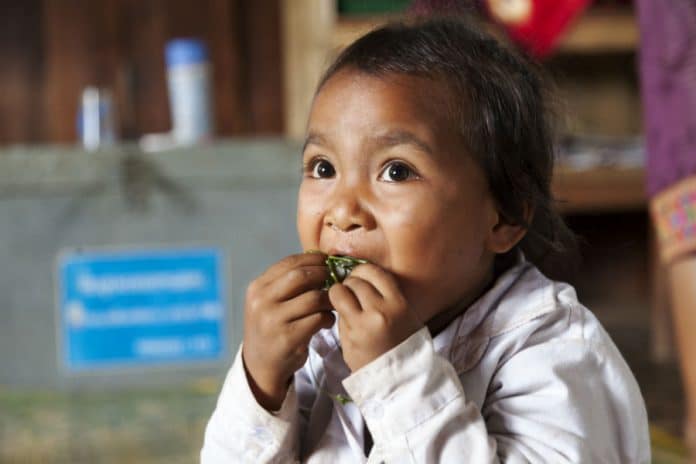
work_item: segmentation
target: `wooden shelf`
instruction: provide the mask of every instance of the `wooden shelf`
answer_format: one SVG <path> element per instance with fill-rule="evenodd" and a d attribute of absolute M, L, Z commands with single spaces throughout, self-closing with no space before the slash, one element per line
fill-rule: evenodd
<path fill-rule="evenodd" d="M 585 170 L 577 170 L 561 167 L 556 168 L 552 185 L 555 197 L 560 201 L 560 208 L 563 213 L 600 213 L 642 210 L 646 208 L 647 200 L 645 189 L 645 173 L 642 167 L 629 168 L 609 167 L 604 167 Z"/>
<path fill-rule="evenodd" d="M 635 16 L 630 9 L 612 9 L 592 8 L 575 23 L 570 27 L 565 35 L 561 40 L 558 48 L 560 52 L 575 53 L 601 53 L 634 51 L 638 45 L 639 34 Z"/>
<path fill-rule="evenodd" d="M 595 53 L 628 52 L 635 50 L 639 39 L 639 32 L 633 12 L 627 8 L 592 8 L 581 16 L 576 23 L 569 28 L 558 44 L 558 51 L 562 53 Z M 331 43 L 333 50 L 338 50 L 346 46 L 359 37 L 389 20 L 398 19 L 399 15 L 384 15 L 380 16 L 371 16 L 339 17 L 333 29 Z M 491 25 L 488 31 L 499 37 L 504 39 L 498 27 Z"/>

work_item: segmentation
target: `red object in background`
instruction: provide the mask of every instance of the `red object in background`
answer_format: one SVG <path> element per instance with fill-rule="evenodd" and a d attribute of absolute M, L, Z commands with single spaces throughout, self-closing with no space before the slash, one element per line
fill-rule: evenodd
<path fill-rule="evenodd" d="M 537 58 L 542 58 L 549 55 L 553 50 L 561 35 L 576 17 L 587 7 L 591 0 L 484 0 L 484 7 L 491 19 L 505 28 L 509 36 L 523 48 Z"/>

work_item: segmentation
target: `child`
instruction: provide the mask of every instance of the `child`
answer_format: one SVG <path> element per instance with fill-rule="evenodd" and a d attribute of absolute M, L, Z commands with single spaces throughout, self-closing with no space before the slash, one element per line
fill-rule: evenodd
<path fill-rule="evenodd" d="M 344 51 L 325 74 L 313 102 L 303 154 L 304 177 L 300 188 L 297 221 L 302 248 L 319 252 L 294 255 L 281 260 L 250 284 L 246 297 L 244 339 L 208 425 L 201 455 L 203 463 L 243 462 L 376 463 L 544 462 L 641 463 L 651 460 L 646 414 L 639 388 L 616 347 L 591 313 L 578 303 L 573 287 L 547 279 L 537 268 L 563 252 L 570 235 L 551 205 L 550 190 L 553 148 L 539 79 L 525 62 L 461 20 L 433 19 L 409 24 L 392 24 L 367 34 Z M 346 255 L 365 260 L 342 282 L 322 290 L 327 277 L 326 255 Z"/>

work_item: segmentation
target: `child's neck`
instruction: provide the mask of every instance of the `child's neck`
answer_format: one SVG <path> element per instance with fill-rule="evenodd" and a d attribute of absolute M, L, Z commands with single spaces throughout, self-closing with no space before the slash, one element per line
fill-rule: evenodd
<path fill-rule="evenodd" d="M 429 320 L 426 324 L 433 338 L 445 329 L 450 323 L 467 310 L 470 306 L 493 286 L 498 277 L 513 265 L 515 260 L 514 255 L 512 253 L 504 255 L 499 255 L 494 260 L 494 264 L 491 269 L 474 289 L 449 308 L 442 311 Z"/>
<path fill-rule="evenodd" d="M 493 283 L 493 275 L 492 271 L 484 281 L 471 292 L 451 307 L 440 312 L 430 319 L 426 324 L 432 337 L 436 336 L 441 332 L 454 320 L 468 309 L 474 301 L 475 301 L 488 290 L 489 290 Z"/>

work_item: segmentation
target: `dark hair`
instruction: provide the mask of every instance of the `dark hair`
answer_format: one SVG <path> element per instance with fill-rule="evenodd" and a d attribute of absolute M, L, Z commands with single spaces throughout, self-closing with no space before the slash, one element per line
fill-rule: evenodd
<path fill-rule="evenodd" d="M 371 75 L 387 77 L 394 74 L 404 74 L 428 78 L 445 86 L 452 96 L 452 116 L 467 149 L 482 167 L 501 216 L 510 223 L 523 225 L 528 231 L 519 246 L 528 258 L 545 272 L 554 274 L 560 257 L 566 263 L 575 260 L 577 245 L 575 237 L 556 210 L 550 189 L 553 167 L 555 144 L 546 92 L 538 66 L 522 56 L 506 48 L 463 18 L 422 18 L 404 22 L 390 23 L 368 33 L 343 50 L 322 77 L 318 89 L 340 70 L 351 69 Z M 531 222 L 526 220 L 527 211 L 533 211 Z"/>

